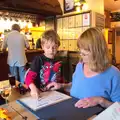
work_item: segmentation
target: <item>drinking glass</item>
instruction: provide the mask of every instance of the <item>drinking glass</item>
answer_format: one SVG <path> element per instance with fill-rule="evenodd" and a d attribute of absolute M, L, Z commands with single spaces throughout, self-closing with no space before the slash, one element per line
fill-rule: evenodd
<path fill-rule="evenodd" d="M 10 111 L 10 109 L 14 111 L 19 115 L 20 115 L 23 120 L 27 120 L 27 116 L 24 116 L 13 107 L 10 105 L 8 105 L 8 99 L 11 94 L 11 85 L 10 84 L 6 86 L 2 85 L 4 86 L 0 86 L 0 94 L 5 100 L 6 104 L 6 108 Z"/>
<path fill-rule="evenodd" d="M 14 87 L 16 83 L 15 80 L 15 76 L 14 75 L 8 74 L 8 79 L 11 86 L 12 87 Z"/>
<path fill-rule="evenodd" d="M 8 105 L 8 99 L 11 94 L 11 85 L 10 84 L 6 86 L 4 86 L 0 89 L 0 93 L 3 98 L 5 99 L 6 105 L 7 107 Z"/>

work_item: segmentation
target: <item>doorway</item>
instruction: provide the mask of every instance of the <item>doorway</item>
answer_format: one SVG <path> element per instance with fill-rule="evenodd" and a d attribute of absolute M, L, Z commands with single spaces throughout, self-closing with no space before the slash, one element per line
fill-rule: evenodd
<path fill-rule="evenodd" d="M 120 28 L 116 28 L 115 31 L 115 53 L 116 63 L 119 64 L 120 64 Z"/>

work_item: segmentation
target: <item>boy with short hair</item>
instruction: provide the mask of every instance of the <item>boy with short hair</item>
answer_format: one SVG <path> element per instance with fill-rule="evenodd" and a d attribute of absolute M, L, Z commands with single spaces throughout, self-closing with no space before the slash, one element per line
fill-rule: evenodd
<path fill-rule="evenodd" d="M 63 82 L 63 78 L 61 74 L 61 68 L 62 66 L 60 61 L 56 61 L 55 58 L 55 56 L 57 52 L 58 48 L 60 45 L 60 39 L 57 33 L 53 30 L 48 30 L 43 33 L 41 40 L 41 45 L 44 52 L 45 53 L 39 56 L 36 56 L 31 65 L 31 67 L 29 71 L 26 76 L 25 82 L 28 87 L 30 88 L 31 92 L 31 96 L 36 97 L 38 97 L 39 93 L 39 90 L 44 91 L 48 90 L 46 88 L 46 87 L 49 83 L 54 82 L 62 83 Z"/>

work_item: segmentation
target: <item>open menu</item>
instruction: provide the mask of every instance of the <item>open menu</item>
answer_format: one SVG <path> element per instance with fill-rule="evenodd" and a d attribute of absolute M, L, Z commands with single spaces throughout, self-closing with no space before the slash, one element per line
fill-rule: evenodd
<path fill-rule="evenodd" d="M 71 97 L 62 93 L 55 91 L 46 91 L 48 92 L 44 92 L 40 94 L 40 98 L 38 99 L 36 99 L 30 96 L 23 98 L 19 100 L 21 102 L 30 108 L 35 111 L 42 108 L 50 105 L 55 104 L 57 103 L 71 98 Z"/>
<path fill-rule="evenodd" d="M 120 104 L 117 102 L 114 103 L 109 107 L 106 109 L 96 117 L 92 120 L 120 120 Z"/>

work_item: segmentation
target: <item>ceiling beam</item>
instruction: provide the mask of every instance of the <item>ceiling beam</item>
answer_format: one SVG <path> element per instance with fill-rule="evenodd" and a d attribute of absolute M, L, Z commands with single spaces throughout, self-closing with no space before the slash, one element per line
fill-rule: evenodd
<path fill-rule="evenodd" d="M 14 11 L 27 12 L 31 13 L 38 14 L 45 16 L 50 16 L 61 15 L 62 13 L 62 11 L 59 3 L 58 0 L 54 0 L 51 2 L 50 2 L 51 0 L 43 0 L 45 1 L 39 0 L 3 0 L 1 1 L 0 2 L 0 9 L 3 10 L 10 10 Z M 55 5 L 53 5 L 54 3 L 55 1 Z"/>

